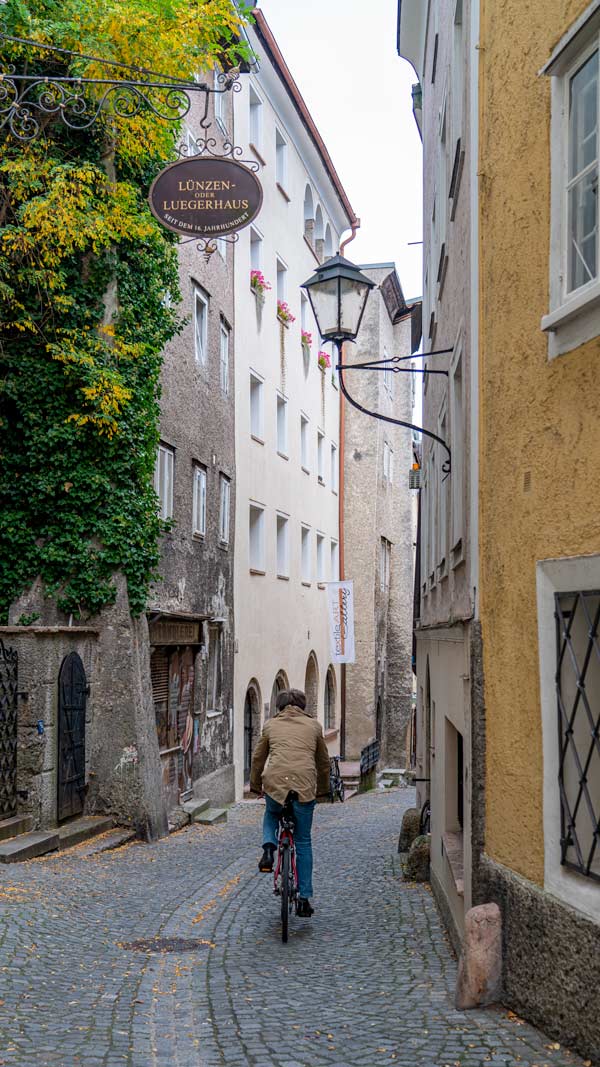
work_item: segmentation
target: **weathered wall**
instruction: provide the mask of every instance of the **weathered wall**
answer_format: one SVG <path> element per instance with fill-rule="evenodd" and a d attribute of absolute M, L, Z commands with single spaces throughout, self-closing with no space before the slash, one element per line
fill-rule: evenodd
<path fill-rule="evenodd" d="M 558 39 L 587 5 L 586 0 L 539 0 L 528 5 L 526 18 L 519 0 L 482 0 L 480 107 L 481 405 L 481 617 L 483 626 L 487 744 L 486 851 L 491 857 L 534 882 L 544 884 L 544 857 L 542 819 L 542 750 L 536 605 L 536 559 L 591 553 L 598 550 L 598 522 L 593 502 L 600 498 L 598 339 L 549 363 L 546 337 L 540 330 L 541 316 L 548 312 L 550 215 L 550 79 L 537 75 Z"/>

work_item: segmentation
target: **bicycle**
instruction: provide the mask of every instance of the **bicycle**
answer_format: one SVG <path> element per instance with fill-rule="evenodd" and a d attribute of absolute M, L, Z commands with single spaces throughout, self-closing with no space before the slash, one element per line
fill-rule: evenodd
<path fill-rule="evenodd" d="M 298 899 L 298 882 L 294 836 L 295 825 L 294 820 L 292 802 L 294 794 L 289 793 L 280 816 L 278 840 L 277 859 L 274 875 L 274 894 L 281 897 L 282 942 L 287 944 L 288 938 L 289 917 Z"/>
<path fill-rule="evenodd" d="M 428 835 L 431 831 L 431 808 L 430 801 L 428 798 L 422 806 L 420 816 L 420 835 Z"/>
<path fill-rule="evenodd" d="M 340 764 L 339 756 L 330 757 L 330 795 L 331 803 L 335 802 L 336 796 L 339 797 L 340 802 L 344 802 L 345 794 L 345 788 L 340 769 Z"/>

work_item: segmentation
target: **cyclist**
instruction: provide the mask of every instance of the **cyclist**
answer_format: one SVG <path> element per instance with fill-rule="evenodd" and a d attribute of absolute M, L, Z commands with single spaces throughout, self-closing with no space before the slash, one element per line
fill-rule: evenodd
<path fill-rule="evenodd" d="M 313 860 L 312 855 L 311 830 L 316 796 L 329 793 L 329 756 L 321 725 L 306 710 L 306 698 L 304 692 L 291 688 L 280 693 L 276 700 L 277 714 L 267 721 L 253 755 L 250 778 L 250 790 L 256 793 L 264 792 L 266 805 L 263 827 L 263 853 L 259 861 L 259 871 L 272 872 L 277 841 L 279 818 L 289 793 L 293 794 L 293 803 L 299 896 L 297 915 L 310 918 L 314 911 L 311 905 Z"/>

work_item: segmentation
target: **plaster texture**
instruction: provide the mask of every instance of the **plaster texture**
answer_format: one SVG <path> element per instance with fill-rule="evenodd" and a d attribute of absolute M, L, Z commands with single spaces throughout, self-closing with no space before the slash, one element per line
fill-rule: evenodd
<path fill-rule="evenodd" d="M 345 577 L 354 581 L 356 663 L 347 666 L 345 758 L 358 760 L 362 748 L 376 736 L 381 742 L 381 765 L 407 766 L 407 732 L 412 706 L 412 619 L 414 522 L 408 476 L 412 463 L 412 431 L 369 417 L 345 403 L 344 484 Z M 393 263 L 362 266 L 363 271 L 378 287 L 370 292 L 356 345 L 346 346 L 344 360 L 350 364 L 411 354 L 411 319 Z M 345 384 L 351 396 L 368 409 L 411 423 L 413 384 L 411 374 L 385 375 L 378 371 L 346 371 Z M 389 543 L 389 573 L 386 580 L 382 575 L 382 538 Z M 386 461 L 389 449 L 393 458 Z"/>

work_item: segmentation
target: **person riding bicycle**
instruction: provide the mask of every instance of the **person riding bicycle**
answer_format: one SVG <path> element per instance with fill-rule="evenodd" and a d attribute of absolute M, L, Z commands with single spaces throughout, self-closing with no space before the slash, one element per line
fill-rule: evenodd
<path fill-rule="evenodd" d="M 310 918 L 314 910 L 311 905 L 313 860 L 312 855 L 311 830 L 316 797 L 329 792 L 329 756 L 321 725 L 306 710 L 306 696 L 301 690 L 291 689 L 280 693 L 276 700 L 277 714 L 267 721 L 252 758 L 250 778 L 251 792 L 265 794 L 266 807 L 263 824 L 263 852 L 258 865 L 261 872 L 272 872 L 277 844 L 279 818 L 287 797 L 291 792 L 295 826 L 295 839 L 299 893 L 297 915 Z"/>

